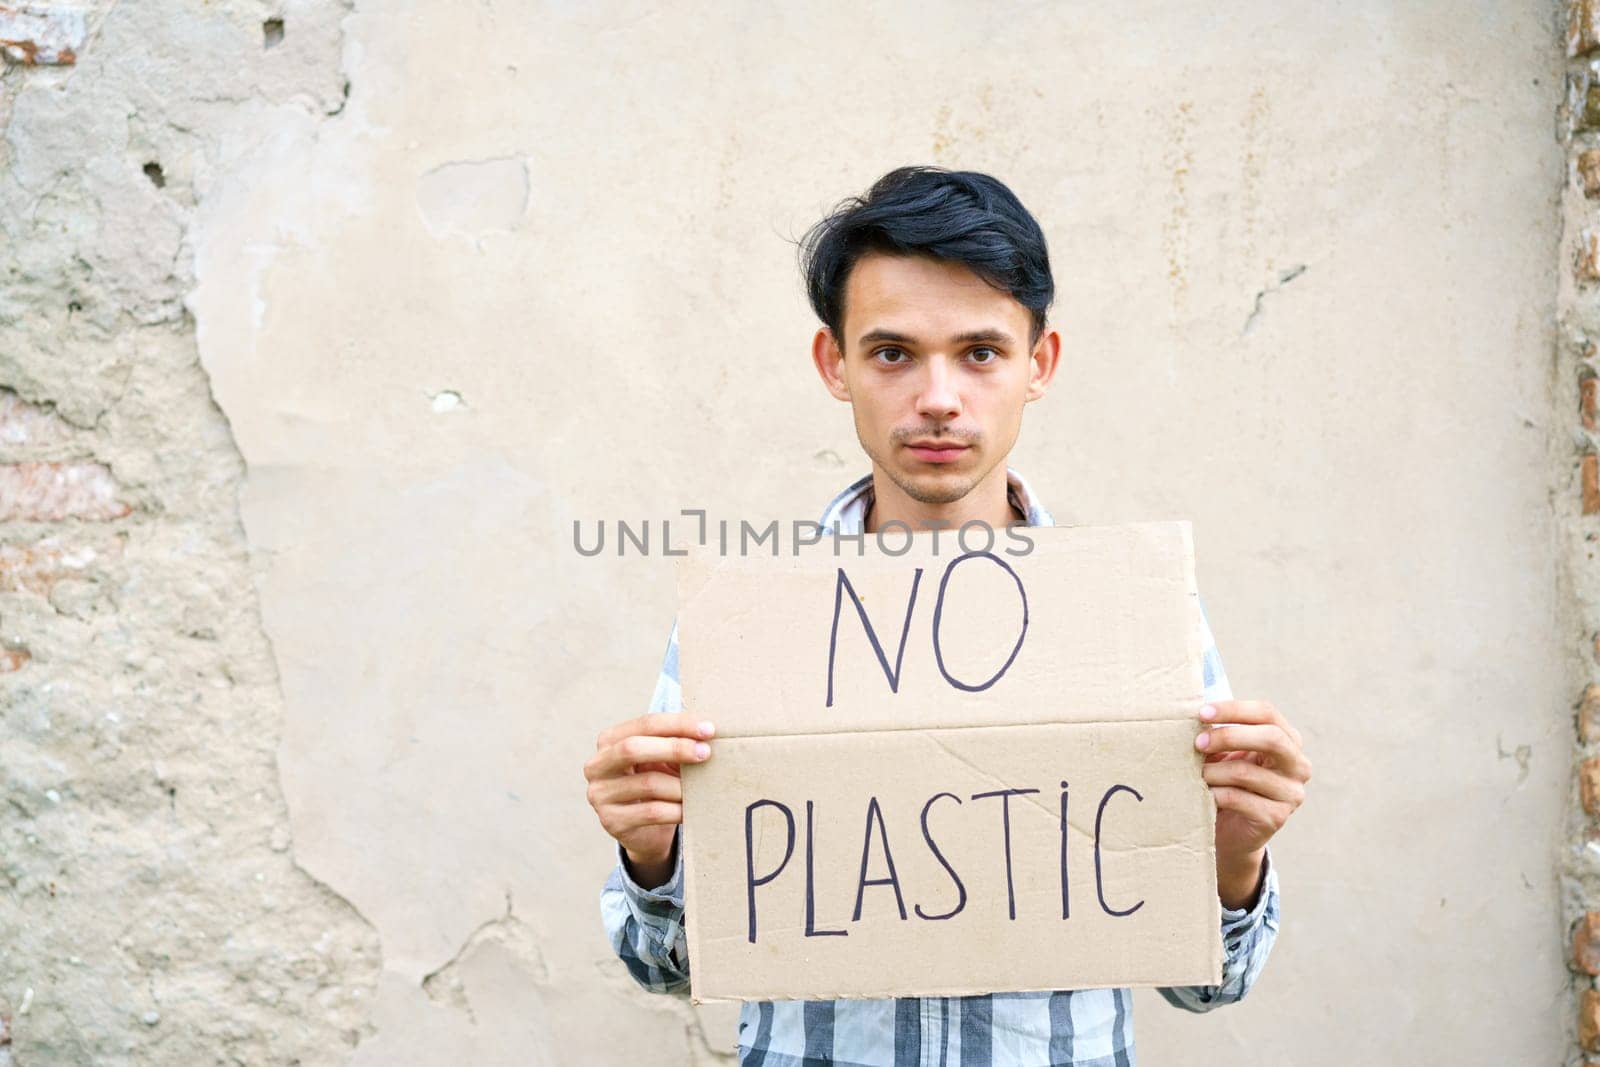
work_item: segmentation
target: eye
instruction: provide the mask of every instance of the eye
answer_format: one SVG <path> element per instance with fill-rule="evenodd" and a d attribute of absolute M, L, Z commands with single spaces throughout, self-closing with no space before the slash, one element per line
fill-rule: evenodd
<path fill-rule="evenodd" d="M 1000 358 L 1000 353 L 995 348 L 984 346 L 972 350 L 970 354 L 975 362 L 982 364 L 992 363 Z"/>
<path fill-rule="evenodd" d="M 874 352 L 874 356 L 881 362 L 892 365 L 897 365 L 908 361 L 910 357 L 903 349 L 891 346 L 878 349 Z"/>

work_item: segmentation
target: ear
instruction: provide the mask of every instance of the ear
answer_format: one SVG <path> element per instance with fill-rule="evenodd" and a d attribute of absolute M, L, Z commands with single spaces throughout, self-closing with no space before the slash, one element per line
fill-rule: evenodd
<path fill-rule="evenodd" d="M 1030 377 L 1025 396 L 1025 402 L 1036 400 L 1045 395 L 1059 365 L 1061 339 L 1058 331 L 1052 328 L 1044 331 L 1035 345 L 1030 358 Z"/>
<path fill-rule="evenodd" d="M 812 358 L 818 373 L 829 392 L 835 399 L 848 402 L 850 398 L 849 387 L 843 376 L 843 353 L 830 329 L 825 326 L 818 329 L 813 339 Z"/>

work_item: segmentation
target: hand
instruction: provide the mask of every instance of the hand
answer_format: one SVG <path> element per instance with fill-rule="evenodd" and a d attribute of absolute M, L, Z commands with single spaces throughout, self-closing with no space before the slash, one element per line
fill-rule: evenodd
<path fill-rule="evenodd" d="M 711 755 L 707 741 L 714 733 L 713 725 L 685 713 L 649 713 L 604 730 L 597 739 L 596 752 L 584 765 L 589 800 L 606 832 L 622 845 L 630 872 L 641 886 L 653 889 L 669 880 L 673 871 L 675 830 L 682 820 L 681 764 L 702 762 Z"/>
<path fill-rule="evenodd" d="M 1203 773 L 1218 808 L 1215 831 L 1219 895 L 1224 905 L 1233 908 L 1252 906 L 1259 885 L 1266 844 L 1304 801 L 1312 768 L 1302 749 L 1302 736 L 1269 701 L 1216 701 L 1201 709 L 1200 718 L 1214 726 L 1196 737 L 1196 747 L 1206 754 Z"/>

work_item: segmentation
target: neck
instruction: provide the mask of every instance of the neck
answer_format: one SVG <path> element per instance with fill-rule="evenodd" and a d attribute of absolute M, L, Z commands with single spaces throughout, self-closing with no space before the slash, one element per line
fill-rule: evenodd
<path fill-rule="evenodd" d="M 997 465 L 984 479 L 960 500 L 942 504 L 921 502 L 909 496 L 874 464 L 873 473 L 874 500 L 865 520 L 865 532 L 876 533 L 888 522 L 900 521 L 914 530 L 936 529 L 958 529 L 966 522 L 981 521 L 998 530 L 1024 519 L 1009 503 L 1006 466 L 1002 463 Z"/>

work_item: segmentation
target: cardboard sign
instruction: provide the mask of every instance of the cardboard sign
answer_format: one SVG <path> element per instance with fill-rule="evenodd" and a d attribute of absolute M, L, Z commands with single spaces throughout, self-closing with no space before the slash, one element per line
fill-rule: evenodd
<path fill-rule="evenodd" d="M 1194 745 L 1202 692 L 1200 623 L 1188 522 L 1117 526 L 1022 528 L 997 537 L 987 551 L 964 551 L 952 533 L 824 541 L 777 556 L 725 557 L 697 550 L 679 562 L 679 667 L 685 708 L 718 724 L 711 760 L 683 768 L 686 919 L 693 1000 L 922 996 L 1133 985 L 1217 984 L 1222 956 L 1213 839 L 1215 811 Z"/>

